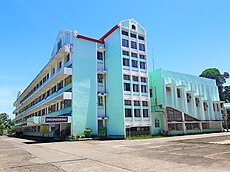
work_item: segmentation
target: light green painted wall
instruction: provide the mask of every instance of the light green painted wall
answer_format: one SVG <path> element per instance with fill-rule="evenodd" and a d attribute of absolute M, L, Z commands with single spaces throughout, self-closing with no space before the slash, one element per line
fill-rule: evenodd
<path fill-rule="evenodd" d="M 165 123 L 164 115 L 163 112 L 154 112 L 156 113 L 152 113 L 152 134 L 155 135 L 159 135 L 160 131 L 162 130 L 166 130 Z M 155 119 L 159 119 L 160 123 L 160 127 L 155 127 Z"/>
<path fill-rule="evenodd" d="M 97 98 L 96 83 L 97 85 L 96 58 L 96 53 L 97 51 L 95 42 L 88 41 L 82 39 L 74 38 L 73 45 L 74 49 L 73 58 L 73 70 L 72 83 L 73 87 L 72 92 L 72 134 L 76 135 L 80 135 L 84 133 L 85 128 L 90 128 L 94 134 L 97 134 L 97 110 L 96 106 Z"/>
<path fill-rule="evenodd" d="M 161 110 L 157 108 L 156 104 L 162 104 L 162 106 L 165 106 L 164 93 L 162 81 L 162 75 L 160 70 L 156 70 L 153 72 L 149 72 L 149 85 L 151 90 L 152 88 L 152 97 L 150 97 L 151 104 L 151 108 L 152 112 L 155 111 Z M 157 99 L 157 103 L 156 101 Z"/>
<path fill-rule="evenodd" d="M 207 112 L 205 112 L 204 119 L 202 114 L 203 108 L 200 106 L 198 109 L 196 106 L 194 110 L 192 104 L 188 104 L 188 115 L 195 117 L 194 115 L 196 110 L 197 114 L 197 118 L 201 120 L 221 120 L 221 117 L 220 112 L 215 112 L 215 115 L 213 119 L 212 112 L 212 102 L 217 101 L 219 101 L 218 91 L 216 87 L 216 83 L 215 80 L 204 78 L 199 77 L 186 74 L 169 71 L 164 70 L 160 69 L 158 69 L 151 72 L 149 72 L 150 83 L 150 87 L 154 88 L 155 87 L 156 87 L 157 91 L 157 96 L 158 104 L 162 104 L 163 107 L 166 107 L 166 100 L 167 98 L 168 102 L 167 106 L 171 106 L 183 112 L 185 112 L 185 108 L 187 105 L 187 99 L 184 99 L 183 95 L 182 98 L 177 98 L 176 89 L 175 87 L 172 87 L 171 94 L 174 94 L 172 95 L 167 94 L 166 99 L 164 96 L 164 87 L 162 79 L 163 78 L 165 82 L 165 86 L 167 84 L 174 84 L 177 86 L 182 86 L 181 88 L 185 90 L 186 91 L 190 91 L 194 92 L 194 96 L 200 95 L 201 97 L 200 102 L 204 103 L 203 102 L 203 100 L 205 100 L 210 103 L 209 104 Z M 152 111 L 156 111 L 158 109 L 154 108 L 155 102 L 155 97 L 154 89 L 153 90 L 153 97 L 151 98 L 152 110 Z M 173 104 L 171 100 L 172 98 L 170 97 L 173 97 L 174 102 Z M 176 107 L 176 100 L 178 103 L 178 107 Z M 197 88 L 196 84 L 201 85 Z"/>
<path fill-rule="evenodd" d="M 105 39 L 105 46 L 106 50 L 105 55 L 105 64 L 107 72 L 106 77 L 106 89 L 108 93 L 108 95 L 106 98 L 106 113 L 109 119 L 107 121 L 107 133 L 111 138 L 111 136 L 124 137 L 125 134 L 124 129 L 124 122 L 123 101 L 123 95 L 122 91 L 123 87 L 122 78 L 122 67 L 121 48 L 121 44 L 120 31 L 118 28 L 117 30 L 113 32 L 110 36 Z"/>

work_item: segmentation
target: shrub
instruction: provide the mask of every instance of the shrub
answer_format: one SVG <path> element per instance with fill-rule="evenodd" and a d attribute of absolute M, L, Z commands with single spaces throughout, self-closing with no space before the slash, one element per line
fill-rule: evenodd
<path fill-rule="evenodd" d="M 90 134 L 92 131 L 90 128 L 86 128 L 84 131 L 84 133 Z"/>
<path fill-rule="evenodd" d="M 92 138 L 96 138 L 98 136 L 94 134 L 91 135 Z"/>
<path fill-rule="evenodd" d="M 99 129 L 99 133 L 103 133 L 103 134 L 107 132 L 107 131 L 106 127 L 102 126 L 100 126 Z"/>
<path fill-rule="evenodd" d="M 81 135 L 80 138 L 85 138 L 85 135 Z"/>

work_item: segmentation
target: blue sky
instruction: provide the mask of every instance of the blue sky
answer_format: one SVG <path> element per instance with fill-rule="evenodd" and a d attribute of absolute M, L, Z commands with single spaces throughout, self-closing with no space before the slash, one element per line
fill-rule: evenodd
<path fill-rule="evenodd" d="M 34 78 L 48 61 L 59 29 L 65 28 L 72 30 L 76 30 L 81 34 L 96 38 L 100 37 L 107 31 L 121 20 L 130 18 L 134 18 L 143 26 L 147 29 L 148 49 L 150 69 L 152 69 L 152 62 L 151 58 L 155 57 L 155 68 L 161 68 L 195 75 L 199 75 L 204 69 L 211 67 L 219 68 L 221 72 L 230 72 L 229 64 L 230 50 L 230 1 L 226 0 L 147 0 L 140 1 L 134 0 L 118 0 L 114 1 L 102 0 L 95 1 L 91 0 L 78 1 L 74 0 L 14 0 L 1 0 L 0 3 L 0 72 L 0 112 L 6 112 L 13 117 L 12 113 L 13 109 L 12 105 L 19 89 L 24 89 Z"/>

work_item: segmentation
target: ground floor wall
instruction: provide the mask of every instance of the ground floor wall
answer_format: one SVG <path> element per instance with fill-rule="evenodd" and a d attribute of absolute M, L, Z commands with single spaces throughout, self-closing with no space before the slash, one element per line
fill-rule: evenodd
<path fill-rule="evenodd" d="M 15 134 L 18 135 L 32 136 L 47 137 L 66 137 L 71 135 L 71 123 L 62 123 L 60 124 L 41 124 L 30 126 L 25 126 L 19 127 L 14 129 Z"/>
<path fill-rule="evenodd" d="M 164 112 L 156 112 L 152 114 L 152 131 L 153 135 L 160 135 L 161 130 L 168 131 L 169 131 L 171 135 L 178 135 L 189 134 L 204 133 L 219 132 L 223 131 L 222 125 L 222 121 L 179 121 L 181 122 L 173 121 L 168 121 Z"/>

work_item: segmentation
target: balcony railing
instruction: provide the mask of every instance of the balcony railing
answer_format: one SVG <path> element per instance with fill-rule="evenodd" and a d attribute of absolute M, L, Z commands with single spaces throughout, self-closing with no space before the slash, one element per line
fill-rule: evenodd
<path fill-rule="evenodd" d="M 54 60 L 54 58 L 58 57 L 56 58 L 64 57 L 69 53 L 71 52 L 71 44 L 64 44 L 60 50 L 54 55 L 53 55 L 48 63 L 35 78 L 30 84 L 24 91 L 17 99 L 14 104 L 16 107 L 17 102 L 21 101 L 23 97 L 27 96 L 23 94 L 25 94 L 25 92 L 28 92 L 29 88 L 32 87 L 30 90 L 35 86 L 32 83 L 36 82 L 36 79 L 39 78 L 38 81 L 40 81 L 41 80 L 43 76 L 42 75 L 44 74 L 42 74 L 46 69 L 47 71 L 48 66 L 51 66 L 55 64 L 57 59 Z M 27 99 L 22 102 L 21 103 L 25 102 L 30 96 L 31 98 L 31 94 Z M 47 82 L 46 80 L 45 84 Z M 67 63 L 69 63 L 68 61 Z M 66 67 L 66 64 L 65 65 Z"/>
<path fill-rule="evenodd" d="M 47 88 L 54 83 L 58 82 L 55 80 L 58 80 L 58 78 L 64 78 L 65 75 L 72 75 L 72 68 L 69 68 L 65 67 L 63 68 L 61 69 L 63 70 L 58 71 L 55 75 L 51 76 L 52 77 L 48 80 L 39 88 L 32 94 L 26 99 L 25 100 L 24 102 L 28 101 L 28 100 L 36 97 L 36 94 L 37 96 L 39 92 L 43 92 L 46 91 Z M 20 104 L 14 111 L 14 113 L 19 110 L 20 110 L 22 106 L 25 103 Z"/>
<path fill-rule="evenodd" d="M 60 98 L 64 100 L 66 99 L 67 100 L 71 100 L 72 98 L 72 93 L 70 92 L 64 92 L 70 89 L 71 87 L 72 89 L 72 85 L 70 84 L 67 86 L 66 86 L 60 90 L 56 92 L 40 102 L 33 106 L 29 108 L 25 111 L 17 115 L 16 118 L 17 118 L 26 114 L 29 112 L 30 112 L 38 108 L 43 105 L 47 104 L 48 102 L 52 102 L 50 101 L 57 99 L 55 98 Z"/>

